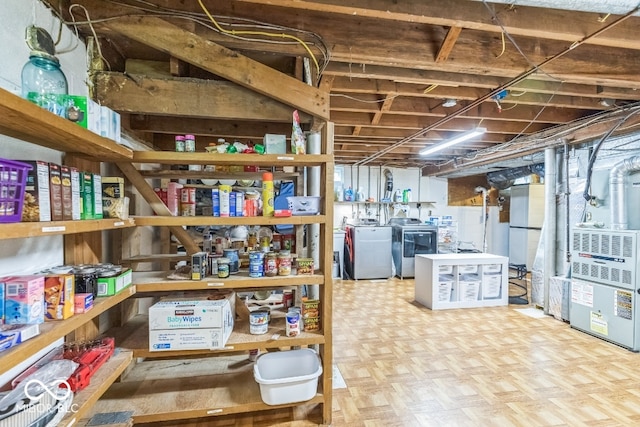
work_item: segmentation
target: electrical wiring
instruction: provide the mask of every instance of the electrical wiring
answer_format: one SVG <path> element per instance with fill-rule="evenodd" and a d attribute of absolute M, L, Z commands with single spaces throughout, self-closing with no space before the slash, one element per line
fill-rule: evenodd
<path fill-rule="evenodd" d="M 587 168 L 587 176 L 583 196 L 587 202 L 593 199 L 589 192 L 591 183 L 592 171 L 600 149 L 605 141 L 625 122 L 631 117 L 639 112 L 640 112 L 640 109 L 636 109 L 618 121 L 600 140 L 595 146 L 593 151 L 591 154 Z"/>
<path fill-rule="evenodd" d="M 343 94 L 333 94 L 333 93 L 329 95 L 332 97 L 342 97 L 356 101 L 364 103 L 369 103 L 373 104 L 385 102 L 385 101 L 394 99 L 400 95 L 398 94 L 386 97 L 382 99 L 378 100 L 370 101 L 372 100 L 365 100 Z"/>
<path fill-rule="evenodd" d="M 276 44 L 299 44 L 294 40 L 274 40 L 262 38 L 252 38 L 241 35 L 239 31 L 226 32 L 210 24 L 211 20 L 203 13 L 190 12 L 167 8 L 142 0 L 131 0 L 139 5 L 127 3 L 117 0 L 103 0 L 116 5 L 136 10 L 144 13 L 127 13 L 106 18 L 83 21 L 66 21 L 60 16 L 61 21 L 67 25 L 89 25 L 129 17 L 151 17 L 172 18 L 188 20 L 215 32 L 244 41 Z M 331 55 L 330 49 L 321 36 L 311 31 L 287 27 L 266 23 L 251 19 L 215 15 L 216 23 L 229 27 L 254 28 L 269 31 L 282 31 L 295 32 L 313 40 L 304 42 L 308 47 L 310 46 L 318 50 L 322 58 L 321 64 L 316 63 L 321 74 L 329 63 Z M 223 22 L 225 20 L 235 20 L 237 23 Z M 266 31 L 255 31 L 259 34 Z"/>
<path fill-rule="evenodd" d="M 501 32 L 501 40 L 502 48 L 500 54 L 496 56 L 496 59 L 501 57 L 505 52 L 506 48 L 505 35 L 505 31 Z"/>
<path fill-rule="evenodd" d="M 317 59 L 309 47 L 304 41 L 297 37 L 292 35 L 283 33 L 279 34 L 259 31 L 246 31 L 226 30 L 219 26 L 219 25 L 213 16 L 209 12 L 205 5 L 203 4 L 202 0 L 197 0 L 202 9 L 211 21 L 218 29 L 222 33 L 234 35 L 260 35 L 268 37 L 280 37 L 294 40 L 300 44 L 305 49 L 316 66 L 317 72 L 317 78 L 319 78 L 321 74 L 321 69 Z"/>
<path fill-rule="evenodd" d="M 516 49 L 532 68 L 554 80 L 561 80 L 557 78 L 546 72 L 541 69 L 539 64 L 534 63 L 522 50 L 511 35 L 506 29 L 504 25 L 499 18 L 495 12 L 488 4 L 486 0 L 482 0 L 483 5 L 484 5 L 491 15 L 492 20 L 494 20 L 500 27 L 502 31 L 503 36 L 507 37 Z"/>
<path fill-rule="evenodd" d="M 423 91 L 424 94 L 426 94 L 436 89 L 439 85 L 437 84 L 432 84 Z"/>

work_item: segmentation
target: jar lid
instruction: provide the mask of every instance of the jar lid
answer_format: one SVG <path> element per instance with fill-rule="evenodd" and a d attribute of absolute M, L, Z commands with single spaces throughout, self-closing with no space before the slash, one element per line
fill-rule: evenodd
<path fill-rule="evenodd" d="M 59 65 L 59 61 L 57 57 L 46 52 L 37 50 L 32 50 L 34 51 L 31 51 L 29 56 L 30 58 L 34 57 L 46 59 L 51 61 Z"/>

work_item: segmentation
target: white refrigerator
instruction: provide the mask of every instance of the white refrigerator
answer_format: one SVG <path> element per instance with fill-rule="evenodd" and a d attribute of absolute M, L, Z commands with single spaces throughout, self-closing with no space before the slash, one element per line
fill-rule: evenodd
<path fill-rule="evenodd" d="M 544 220 L 544 184 L 528 184 L 512 186 L 510 190 L 510 213 L 509 236 L 509 264 L 526 264 L 527 271 L 531 271 L 541 234 L 542 227 Z"/>

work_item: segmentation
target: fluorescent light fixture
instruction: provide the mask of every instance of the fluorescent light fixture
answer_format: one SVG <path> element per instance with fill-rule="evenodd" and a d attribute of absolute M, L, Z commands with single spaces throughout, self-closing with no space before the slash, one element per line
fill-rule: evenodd
<path fill-rule="evenodd" d="M 429 147 L 424 149 L 419 152 L 420 155 L 425 156 L 447 148 L 459 143 L 466 141 L 474 137 L 485 133 L 487 128 L 477 128 L 471 131 L 466 132 L 451 139 L 446 141 Z"/>

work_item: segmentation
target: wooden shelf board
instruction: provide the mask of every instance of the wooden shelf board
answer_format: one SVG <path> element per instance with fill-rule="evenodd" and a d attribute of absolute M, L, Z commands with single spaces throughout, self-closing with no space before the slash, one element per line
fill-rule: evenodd
<path fill-rule="evenodd" d="M 138 216 L 134 217 L 137 226 L 199 226 L 212 225 L 223 226 L 246 225 L 267 225 L 286 224 L 301 225 L 303 224 L 326 223 L 326 215 L 314 215 L 312 216 L 271 217 L 258 216 L 252 217 L 224 217 L 202 216 Z"/>
<path fill-rule="evenodd" d="M 191 256 L 184 254 L 151 254 L 147 255 L 140 255 L 134 256 L 127 258 L 123 258 L 120 262 L 143 262 L 166 261 L 176 261 L 191 260 Z"/>
<path fill-rule="evenodd" d="M 388 205 L 405 205 L 426 204 L 436 204 L 436 201 L 415 201 L 406 203 L 400 202 L 391 202 L 369 201 L 334 201 L 334 204 L 341 205 L 354 205 L 365 204 Z"/>
<path fill-rule="evenodd" d="M 16 223 L 0 224 L 0 239 L 22 238 L 29 237 L 39 237 L 53 235 L 78 234 L 82 233 L 132 227 L 136 225 L 132 217 L 125 220 L 115 219 L 109 219 L 69 221 L 37 222 L 22 222 Z"/>
<path fill-rule="evenodd" d="M 140 171 L 141 175 L 147 178 L 185 179 L 220 179 L 243 180 L 247 180 L 262 181 L 262 172 L 242 172 L 202 171 L 174 170 L 164 170 L 144 170 Z M 300 173 L 296 172 L 274 172 L 273 174 L 274 180 L 290 179 L 300 176 Z"/>
<path fill-rule="evenodd" d="M 133 272 L 133 280 L 137 293 L 178 291 L 193 290 L 229 289 L 254 288 L 277 288 L 285 286 L 292 286 L 312 284 L 323 285 L 325 281 L 322 271 L 312 275 L 296 275 L 253 278 L 248 276 L 248 273 L 243 272 L 229 276 L 228 278 L 222 279 L 215 277 L 206 278 L 207 280 L 198 281 L 190 280 L 172 280 L 166 279 L 168 272 L 158 271 L 152 272 Z"/>
<path fill-rule="evenodd" d="M 66 320 L 46 322 L 40 325 L 40 334 L 22 343 L 17 346 L 0 353 L 0 366 L 7 371 L 23 362 L 25 358 L 60 339 L 112 307 L 117 305 L 133 295 L 136 291 L 134 286 L 130 286 L 114 296 L 97 298 L 94 302 L 94 307 L 86 313 L 75 315 Z"/>
<path fill-rule="evenodd" d="M 298 337 L 287 337 L 285 333 L 285 313 L 274 310 L 271 319 L 267 333 L 260 335 L 250 334 L 248 321 L 236 321 L 231 335 L 224 349 L 209 350 L 159 351 L 149 351 L 148 324 L 148 315 L 137 315 L 123 326 L 114 328 L 108 331 L 107 335 L 115 337 L 118 346 L 132 351 L 135 358 L 177 358 L 198 355 L 207 355 L 243 351 L 247 352 L 252 349 L 258 349 L 279 348 L 297 346 L 306 346 L 318 344 L 324 344 L 324 337 L 322 331 L 302 332 Z"/>
<path fill-rule="evenodd" d="M 253 376 L 253 363 L 248 361 L 247 355 L 238 355 L 209 358 L 178 360 L 155 360 L 141 362 L 132 369 L 123 382 L 113 384 L 94 407 L 96 413 L 109 413 L 125 411 L 132 411 L 134 424 L 139 423 L 199 418 L 268 410 L 283 407 L 299 406 L 301 402 L 274 406 L 266 405 L 261 399 L 259 386 Z M 324 403 L 324 397 L 321 393 L 304 403 Z"/>
<path fill-rule="evenodd" d="M 133 153 L 133 162 L 138 163 L 153 163 L 175 165 L 195 164 L 206 165 L 210 164 L 219 165 L 243 165 L 247 164 L 265 167 L 270 167 L 275 165 L 282 166 L 320 166 L 328 162 L 333 162 L 333 156 L 324 154 L 303 155 L 287 154 L 225 154 L 201 152 L 145 151 L 137 151 Z"/>
<path fill-rule="evenodd" d="M 90 157 L 100 161 L 127 161 L 133 158 L 133 151 L 109 139 L 100 136 L 70 121 L 60 117 L 6 90 L 0 88 L 0 133 L 25 141 L 56 150 L 77 154 L 82 157 Z"/>
<path fill-rule="evenodd" d="M 133 355 L 131 351 L 121 351 L 113 355 L 110 359 L 101 366 L 91 379 L 90 385 L 86 388 L 74 395 L 72 411 L 65 416 L 58 425 L 62 427 L 72 427 L 81 419 L 91 411 L 93 406 L 104 393 L 118 378 L 131 363 Z"/>

